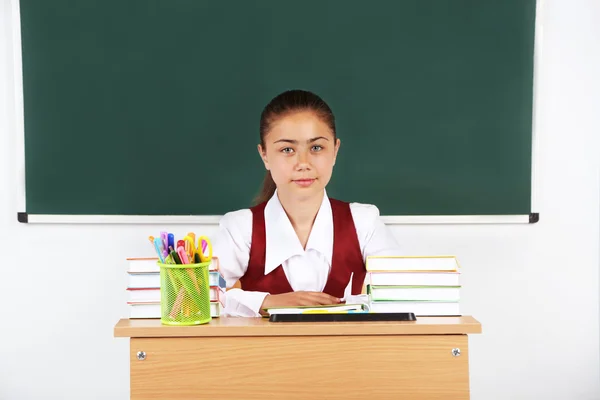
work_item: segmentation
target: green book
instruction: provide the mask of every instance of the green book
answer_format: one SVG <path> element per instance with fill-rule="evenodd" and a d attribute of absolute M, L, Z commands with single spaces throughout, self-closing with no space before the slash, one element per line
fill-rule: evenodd
<path fill-rule="evenodd" d="M 367 293 L 371 301 L 445 301 L 454 302 L 460 300 L 460 292 L 461 286 L 399 286 L 367 285 Z"/>

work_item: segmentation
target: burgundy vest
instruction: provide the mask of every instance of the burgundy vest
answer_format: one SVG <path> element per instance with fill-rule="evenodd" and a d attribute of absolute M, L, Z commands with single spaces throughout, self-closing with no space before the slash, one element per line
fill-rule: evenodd
<path fill-rule="evenodd" d="M 351 293 L 356 295 L 361 293 L 366 273 L 364 262 L 349 204 L 335 199 L 329 199 L 331 204 L 333 219 L 333 231 L 334 237 L 331 269 L 323 292 L 341 299 L 353 273 Z M 264 213 L 266 202 L 251 208 L 253 218 L 251 243 L 248 267 L 244 276 L 239 279 L 243 290 L 267 292 L 271 294 L 278 294 L 294 292 L 281 265 L 265 276 L 266 236 Z"/>

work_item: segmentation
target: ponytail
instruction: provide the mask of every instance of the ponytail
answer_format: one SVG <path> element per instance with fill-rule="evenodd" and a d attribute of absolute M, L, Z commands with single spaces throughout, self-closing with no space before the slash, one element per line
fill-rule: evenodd
<path fill-rule="evenodd" d="M 274 194 L 276 189 L 276 185 L 271 175 L 271 171 L 267 171 L 264 177 L 261 189 L 259 193 L 256 197 L 254 201 L 255 205 L 260 204 L 269 200 Z"/>

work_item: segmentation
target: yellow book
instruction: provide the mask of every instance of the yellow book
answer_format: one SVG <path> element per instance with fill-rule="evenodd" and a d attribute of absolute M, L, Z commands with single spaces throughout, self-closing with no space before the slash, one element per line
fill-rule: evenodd
<path fill-rule="evenodd" d="M 459 270 L 460 266 L 456 257 L 452 255 L 442 255 L 438 256 L 368 256 L 366 263 L 366 271 L 407 272 L 423 271 L 454 272 Z"/>

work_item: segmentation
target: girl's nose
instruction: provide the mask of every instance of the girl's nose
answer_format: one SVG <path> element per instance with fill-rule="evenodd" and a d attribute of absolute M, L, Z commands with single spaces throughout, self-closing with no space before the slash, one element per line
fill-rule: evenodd
<path fill-rule="evenodd" d="M 307 153 L 302 151 L 297 153 L 297 166 L 296 164 L 297 169 L 306 169 L 310 168 L 309 162 L 309 158 Z"/>

